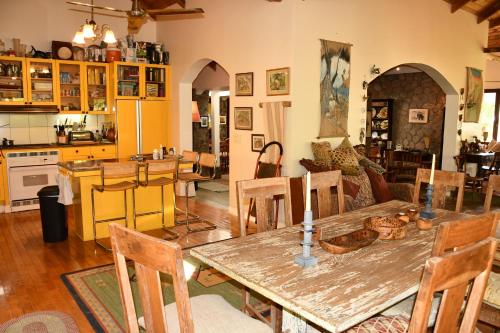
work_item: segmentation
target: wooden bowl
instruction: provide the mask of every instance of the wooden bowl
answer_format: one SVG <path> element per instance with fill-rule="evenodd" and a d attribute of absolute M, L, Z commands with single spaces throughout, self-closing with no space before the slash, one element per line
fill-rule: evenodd
<path fill-rule="evenodd" d="M 418 229 L 423 230 L 428 230 L 432 228 L 433 226 L 432 220 L 430 220 L 419 218 L 416 222 Z"/>
<path fill-rule="evenodd" d="M 369 245 L 379 237 L 379 233 L 375 231 L 366 229 L 361 229 L 350 233 L 324 240 L 319 241 L 320 246 L 326 251 L 333 254 L 341 254 L 346 253 L 357 250 L 361 248 Z"/>
<path fill-rule="evenodd" d="M 373 230 L 379 232 L 379 239 L 387 240 L 391 240 L 404 239 L 406 236 L 406 227 L 407 223 L 395 217 L 386 217 L 376 216 L 367 218 L 364 222 L 365 229 Z"/>
<path fill-rule="evenodd" d="M 408 208 L 407 212 L 405 213 L 408 215 L 410 222 L 415 222 L 417 221 L 419 217 L 419 213 L 417 209 L 412 208 Z"/>

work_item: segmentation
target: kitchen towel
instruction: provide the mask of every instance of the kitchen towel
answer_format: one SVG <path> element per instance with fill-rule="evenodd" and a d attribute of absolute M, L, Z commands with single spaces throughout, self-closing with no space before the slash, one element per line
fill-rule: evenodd
<path fill-rule="evenodd" d="M 56 181 L 58 185 L 59 189 L 59 195 L 58 202 L 64 205 L 71 205 L 73 202 L 73 194 L 70 181 L 69 176 L 65 175 L 59 173 L 59 174 L 56 175 Z"/>

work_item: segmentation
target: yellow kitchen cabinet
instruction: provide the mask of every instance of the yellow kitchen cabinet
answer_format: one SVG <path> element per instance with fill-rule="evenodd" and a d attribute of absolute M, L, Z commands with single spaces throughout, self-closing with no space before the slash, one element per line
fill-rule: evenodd
<path fill-rule="evenodd" d="M 115 158 L 116 156 L 116 146 L 114 145 L 101 145 L 97 146 L 91 146 L 90 149 L 91 158 L 94 159 L 100 159 Z"/>
<path fill-rule="evenodd" d="M 27 79 L 26 91 L 28 104 L 39 105 L 57 105 L 59 101 L 58 98 L 58 91 L 56 83 L 57 73 L 55 60 L 47 59 L 26 58 L 26 68 L 25 75 Z"/>
<path fill-rule="evenodd" d="M 14 57 L 0 56 L 0 105 L 23 105 L 28 103 L 27 88 L 27 84 L 26 63 L 24 58 Z"/>
<path fill-rule="evenodd" d="M 65 161 L 80 160 L 84 160 L 91 159 L 91 147 L 87 146 L 83 146 L 85 147 L 80 147 L 62 148 L 61 150 L 62 156 L 62 160 Z"/>
<path fill-rule="evenodd" d="M 147 64 L 141 64 L 122 62 L 114 62 L 113 69 L 113 74 L 114 96 L 116 99 L 149 100 L 159 100 L 164 101 L 170 99 L 170 66 L 165 65 Z"/>
<path fill-rule="evenodd" d="M 109 64 L 102 63 L 86 62 L 84 72 L 84 111 L 90 114 L 110 114 L 112 110 L 112 96 L 111 92 Z"/>
<path fill-rule="evenodd" d="M 65 114 L 72 113 L 80 113 L 85 110 L 84 89 L 84 80 L 83 75 L 84 63 L 75 61 L 64 61 L 60 60 L 56 62 L 58 71 L 57 80 L 57 85 L 59 93 L 60 107 L 60 112 Z"/>
<path fill-rule="evenodd" d="M 8 191 L 7 186 L 6 169 L 6 165 L 4 157 L 0 157 L 0 204 L 5 204 L 6 195 L 6 191 Z"/>

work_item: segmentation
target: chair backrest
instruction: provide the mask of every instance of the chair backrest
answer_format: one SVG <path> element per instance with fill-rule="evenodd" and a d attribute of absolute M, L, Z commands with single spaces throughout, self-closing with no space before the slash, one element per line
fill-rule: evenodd
<path fill-rule="evenodd" d="M 170 172 L 173 176 L 173 180 L 175 181 L 177 180 L 178 166 L 178 158 L 170 158 L 165 160 L 152 160 L 148 161 L 145 165 L 145 180 L 147 186 L 147 184 L 151 175 L 170 174 Z"/>
<path fill-rule="evenodd" d="M 257 232 L 262 232 L 271 230 L 277 228 L 277 222 L 273 217 L 273 204 L 275 196 L 284 195 L 284 206 L 285 222 L 286 226 L 292 226 L 292 213 L 291 200 L 290 181 L 289 177 L 274 177 L 272 178 L 264 178 L 260 179 L 244 180 L 236 182 L 238 205 L 238 215 L 240 223 L 240 236 L 246 236 L 246 227 L 245 200 L 251 199 L 255 200 L 257 228 Z"/>
<path fill-rule="evenodd" d="M 434 332 L 461 332 L 473 333 L 475 328 L 496 249 L 496 240 L 490 237 L 477 243 L 443 255 L 431 258 L 426 262 L 423 274 L 412 315 L 408 331 L 412 333 L 426 333 L 429 316 L 432 306 L 434 293 L 443 291 L 443 296 L 439 306 L 438 314 L 434 328 Z M 467 297 L 467 302 L 462 316 L 463 301 Z"/>
<path fill-rule="evenodd" d="M 488 183 L 486 193 L 484 205 L 484 211 L 488 212 L 490 211 L 492 198 L 495 191 L 500 191 L 500 175 L 491 174 L 488 179 Z"/>
<path fill-rule="evenodd" d="M 260 151 L 257 159 L 256 166 L 254 174 L 254 178 L 262 178 L 279 177 L 281 174 L 281 162 L 283 154 L 283 148 L 280 142 L 275 141 L 271 141 L 264 146 Z M 275 161 L 265 162 L 262 160 L 267 152 L 273 149 L 278 152 L 277 157 Z"/>
<path fill-rule="evenodd" d="M 198 158 L 199 156 L 197 152 L 190 151 L 186 150 L 185 149 L 182 153 L 182 156 L 183 160 L 193 162 L 195 165 L 198 161 Z"/>
<path fill-rule="evenodd" d="M 317 195 L 318 218 L 322 218 L 334 215 L 332 201 L 332 195 L 331 188 L 335 186 L 337 190 L 338 210 L 338 214 L 342 214 L 344 210 L 344 199 L 341 170 L 336 170 L 334 171 L 328 171 L 311 174 L 311 191 L 316 191 Z M 303 198 L 305 203 L 306 193 L 306 176 L 302 177 Z"/>
<path fill-rule="evenodd" d="M 497 174 L 499 173 L 500 165 L 500 152 L 495 152 L 494 158 L 493 159 L 490 165 L 488 171 L 487 169 L 486 175 Z"/>
<path fill-rule="evenodd" d="M 200 155 L 197 169 L 199 174 L 204 174 L 204 171 L 208 169 L 212 178 L 215 178 L 216 174 L 216 170 L 217 156 L 214 154 L 206 153 L 202 152 Z"/>
<path fill-rule="evenodd" d="M 465 177 L 465 173 L 440 170 L 435 170 L 434 179 L 434 186 L 432 207 L 437 208 L 444 208 L 447 186 L 453 187 L 457 187 L 458 191 L 457 196 L 455 211 L 460 212 L 462 208 Z M 429 183 L 431 170 L 419 168 L 417 172 L 416 180 L 413 199 L 414 203 L 418 204 L 419 202 L 420 189 L 422 183 Z"/>
<path fill-rule="evenodd" d="M 101 184 L 104 185 L 106 179 L 113 179 L 120 178 L 135 177 L 138 181 L 139 169 L 139 164 L 135 161 L 125 161 L 123 162 L 102 162 L 100 166 Z"/>
<path fill-rule="evenodd" d="M 194 333 L 194 326 L 191 311 L 187 284 L 184 274 L 181 247 L 177 244 L 165 241 L 127 228 L 112 222 L 109 227 L 114 260 L 120 292 L 121 300 L 128 332 L 138 333 L 139 329 L 130 280 L 126 259 L 133 260 L 137 278 L 140 300 L 144 315 L 146 332 L 168 332 L 164 312 L 164 305 L 160 280 L 159 271 L 172 276 L 174 292 L 180 329 L 181 333 Z"/>

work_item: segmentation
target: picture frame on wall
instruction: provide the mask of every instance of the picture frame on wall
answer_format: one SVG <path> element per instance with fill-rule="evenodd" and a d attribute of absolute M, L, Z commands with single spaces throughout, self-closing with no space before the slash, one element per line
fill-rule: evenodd
<path fill-rule="evenodd" d="M 219 120 L 220 125 L 225 125 L 227 124 L 227 120 L 226 116 L 220 116 L 220 122 Z"/>
<path fill-rule="evenodd" d="M 266 92 L 267 96 L 280 95 L 288 95 L 290 92 L 290 67 L 285 67 L 281 68 L 271 69 L 266 71 Z"/>
<path fill-rule="evenodd" d="M 235 76 L 235 95 L 238 96 L 253 96 L 253 72 L 249 72 L 247 73 L 236 73 Z"/>
<path fill-rule="evenodd" d="M 208 127 L 208 116 L 201 116 L 200 119 L 200 126 L 204 128 Z"/>
<path fill-rule="evenodd" d="M 261 150 L 265 145 L 265 138 L 264 134 L 252 134 L 251 137 L 251 143 L 252 151 L 255 152 L 260 152 Z"/>
<path fill-rule="evenodd" d="M 419 123 L 421 124 L 428 123 L 428 109 L 409 109 L 409 123 Z"/>
<path fill-rule="evenodd" d="M 252 130 L 253 128 L 253 108 L 251 107 L 235 107 L 234 110 L 234 118 L 235 130 Z"/>

